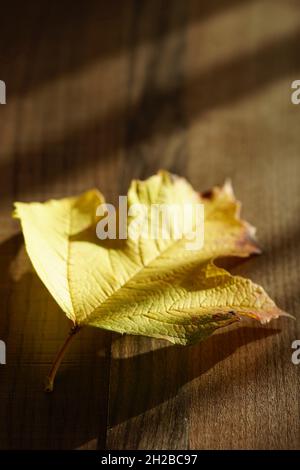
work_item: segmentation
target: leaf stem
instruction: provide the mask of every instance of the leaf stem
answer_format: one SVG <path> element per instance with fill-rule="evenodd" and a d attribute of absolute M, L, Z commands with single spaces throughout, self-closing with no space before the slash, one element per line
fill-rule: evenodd
<path fill-rule="evenodd" d="M 72 340 L 81 328 L 79 325 L 74 325 L 70 330 L 68 335 L 65 340 L 62 346 L 58 352 L 53 362 L 50 370 L 46 378 L 45 379 L 45 389 L 44 387 L 45 392 L 52 392 L 53 390 L 55 377 L 64 356 Z"/>

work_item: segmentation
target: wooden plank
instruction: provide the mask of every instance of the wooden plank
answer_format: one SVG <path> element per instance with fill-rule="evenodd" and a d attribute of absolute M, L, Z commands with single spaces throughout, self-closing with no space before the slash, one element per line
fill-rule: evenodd
<path fill-rule="evenodd" d="M 7 342 L 7 366 L 1 366 L 0 401 L 0 448 L 105 448 L 106 436 L 110 342 L 110 335 L 94 329 L 88 329 L 76 337 L 57 379 L 57 392 L 47 396 L 43 391 L 44 377 L 69 328 L 67 320 L 32 271 L 22 248 L 22 238 L 13 236 L 20 228 L 11 218 L 13 200 L 42 200 L 76 193 L 95 186 L 101 187 L 106 194 L 118 194 L 117 166 L 123 144 L 123 116 L 115 116 L 113 122 L 108 123 L 102 118 L 111 106 L 122 105 L 127 71 L 123 55 L 118 55 L 118 43 L 127 44 L 127 31 L 126 8 L 115 2 L 101 6 L 99 2 L 90 2 L 87 9 L 67 0 L 54 4 L 47 2 L 32 2 L 26 7 L 18 5 L 19 11 L 17 16 L 13 2 L 4 6 L 1 14 L 7 20 L 1 34 L 1 72 L 7 84 L 7 105 L 0 108 L 0 157 L 1 224 L 0 269 L 1 309 L 0 338 Z M 115 59 L 106 55 L 106 46 L 115 51 Z"/>
<path fill-rule="evenodd" d="M 297 121 L 300 112 L 290 102 L 290 84 L 300 72 L 300 61 L 297 52 L 299 21 L 295 16 L 295 6 L 291 1 L 284 4 L 275 3 L 270 10 L 268 1 L 245 5 L 227 15 L 216 17 L 211 24 L 195 26 L 188 34 L 187 68 L 192 79 L 192 85 L 187 84 L 187 99 L 189 158 L 189 171 L 192 181 L 210 185 L 217 179 L 232 178 L 238 197 L 244 202 L 244 215 L 258 227 L 258 232 L 265 254 L 244 264 L 237 271 L 261 283 L 284 309 L 298 317 L 299 256 L 298 231 L 300 200 L 297 179 L 300 169 L 299 151 L 300 143 Z M 283 320 L 271 326 L 283 329 L 280 334 L 271 335 L 267 340 L 252 341 L 218 364 L 209 373 L 199 377 L 191 386 L 192 401 L 188 416 L 190 428 L 189 443 L 191 448 L 299 448 L 299 398 L 297 382 L 299 371 L 291 362 L 291 342 L 299 336 L 299 324 Z M 197 44 L 201 37 L 207 46 L 207 59 L 199 57 Z M 240 330 L 232 343 L 245 341 L 244 333 Z M 190 4 L 192 17 L 198 8 L 198 1 Z"/>
<path fill-rule="evenodd" d="M 154 48 L 140 53 L 133 51 L 132 76 L 145 77 L 138 105 L 132 106 L 133 120 L 128 124 L 132 144 L 128 158 L 135 162 L 133 171 L 146 176 L 163 161 L 167 167 L 187 175 L 197 188 L 207 188 L 231 176 L 238 195 L 244 202 L 246 216 L 258 226 L 265 254 L 234 269 L 262 283 L 283 307 L 297 316 L 299 270 L 297 266 L 299 259 L 298 233 L 299 195 L 297 176 L 299 172 L 299 135 L 295 121 L 297 111 L 290 104 L 290 84 L 299 70 L 298 41 L 298 21 L 293 3 L 278 4 L 270 11 L 268 2 L 232 4 L 227 9 L 215 7 L 214 15 L 202 18 L 203 2 L 192 1 L 180 15 L 187 26 L 173 41 L 171 32 L 162 38 L 158 35 Z M 204 343 L 188 349 L 168 347 L 146 339 L 124 338 L 113 344 L 110 393 L 110 409 L 108 447 L 113 449 L 154 448 L 299 448 L 299 412 L 297 369 L 291 362 L 291 342 L 300 335 L 295 323 L 283 321 L 264 329 L 249 326 L 217 335 Z M 152 16 L 146 8 L 139 10 L 137 33 Z M 152 14 L 158 21 L 164 22 L 164 13 L 158 10 Z"/>

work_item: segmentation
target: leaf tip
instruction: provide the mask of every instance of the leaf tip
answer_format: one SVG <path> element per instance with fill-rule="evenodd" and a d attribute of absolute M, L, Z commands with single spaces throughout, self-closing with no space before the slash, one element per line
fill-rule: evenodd
<path fill-rule="evenodd" d="M 19 207 L 20 203 L 18 202 L 14 202 L 13 204 L 12 217 L 13 218 L 18 219 L 20 218 L 19 211 Z"/>
<path fill-rule="evenodd" d="M 267 324 L 271 321 L 283 317 L 289 318 L 295 320 L 294 316 L 282 310 L 278 307 L 275 305 L 274 307 L 267 309 L 255 311 L 251 313 L 249 313 L 249 316 L 257 320 L 263 325 Z"/>
<path fill-rule="evenodd" d="M 244 229 L 242 232 L 240 237 L 236 240 L 236 244 L 238 249 L 242 249 L 246 256 L 251 255 L 251 254 L 258 255 L 262 254 L 262 250 L 258 243 L 255 235 L 256 231 L 255 227 L 244 221 L 241 221 L 244 227 Z"/>
<path fill-rule="evenodd" d="M 221 189 L 221 191 L 225 194 L 230 198 L 233 200 L 237 199 L 235 197 L 235 196 L 231 179 L 227 177 Z"/>

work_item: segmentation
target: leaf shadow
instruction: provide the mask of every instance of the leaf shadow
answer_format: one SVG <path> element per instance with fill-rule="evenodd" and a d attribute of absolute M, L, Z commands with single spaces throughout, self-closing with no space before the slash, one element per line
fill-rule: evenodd
<path fill-rule="evenodd" d="M 11 264 L 16 254 L 19 250 L 23 243 L 23 237 L 21 233 L 17 233 L 10 237 L 0 244 L 0 288 L 1 310 L 0 335 L 1 339 L 6 340 L 9 333 L 9 316 L 8 305 L 10 297 L 12 284 L 10 272 Z"/>
<path fill-rule="evenodd" d="M 120 250 L 124 249 L 127 244 L 127 239 L 119 239 L 118 233 L 116 233 L 116 238 L 108 238 L 101 240 L 97 235 L 96 228 L 97 222 L 86 229 L 82 231 L 70 236 L 70 241 L 77 242 L 84 242 L 100 246 L 107 249 Z M 118 229 L 118 220 L 116 226 Z"/>
<path fill-rule="evenodd" d="M 280 329 L 247 326 L 243 326 L 237 329 L 227 329 L 210 337 L 204 341 L 193 346 L 186 347 L 178 346 L 171 346 L 137 355 L 130 358 L 113 360 L 111 374 L 116 382 L 111 384 L 109 426 L 115 426 L 142 414 L 169 400 L 178 394 L 179 390 L 194 379 L 202 377 L 210 370 L 243 347 L 255 342 L 280 333 Z M 122 402 L 119 401 L 122 396 Z"/>

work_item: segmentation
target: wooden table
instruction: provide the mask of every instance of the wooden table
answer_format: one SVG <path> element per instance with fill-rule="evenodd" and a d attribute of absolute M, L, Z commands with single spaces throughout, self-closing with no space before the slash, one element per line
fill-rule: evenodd
<path fill-rule="evenodd" d="M 187 177 L 197 189 L 206 189 L 231 177 L 237 195 L 243 202 L 243 215 L 256 226 L 264 254 L 237 265 L 233 270 L 262 284 L 282 308 L 299 318 L 300 299 L 300 131 L 300 106 L 291 104 L 291 81 L 300 78 L 300 25 L 298 0 L 207 0 L 91 1 L 82 3 L 65 0 L 54 2 L 41 0 L 18 3 L 11 1 L 1 7 L 0 54 L 0 78 L 7 84 L 7 105 L 0 105 L 0 338 L 7 342 L 7 364 L 0 366 L 0 447 L 4 449 L 74 449 L 108 448 L 113 449 L 242 449 L 294 449 L 300 447 L 299 402 L 299 367 L 291 363 L 291 342 L 300 338 L 299 322 L 284 319 L 263 328 L 255 324 L 225 330 L 196 346 L 184 348 L 141 337 L 123 337 L 94 329 L 87 329 L 77 336 L 61 368 L 53 395 L 42 392 L 44 376 L 68 329 L 67 320 L 32 270 L 25 253 L 18 223 L 11 218 L 13 200 L 29 201 L 63 197 L 97 185 L 112 203 L 126 191 L 131 179 L 147 177 L 162 167 Z"/>

